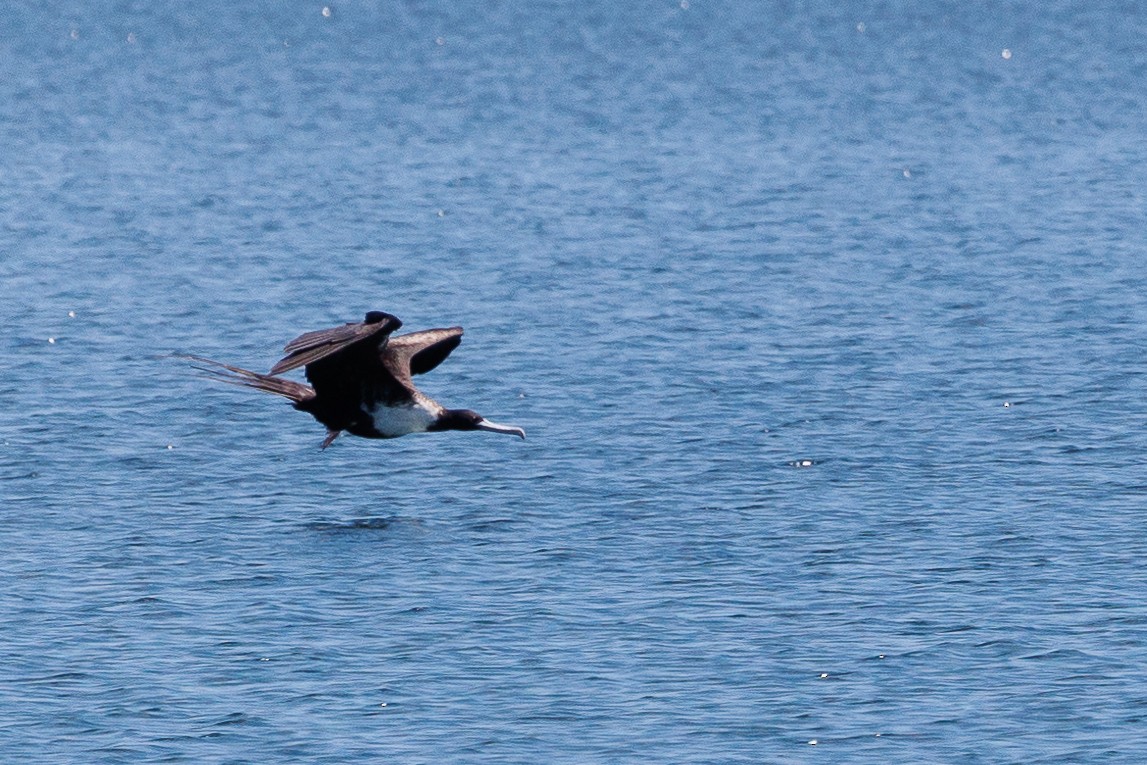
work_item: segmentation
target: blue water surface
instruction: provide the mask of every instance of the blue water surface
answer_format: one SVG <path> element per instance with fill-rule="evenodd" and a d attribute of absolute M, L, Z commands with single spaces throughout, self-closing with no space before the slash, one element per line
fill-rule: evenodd
<path fill-rule="evenodd" d="M 1147 389 L 1146 16 L 1135 2 L 729 2 L 718 0 L 553 3 L 63 2 L 8 8 L 0 41 L 0 359 L 0 760 L 25 763 L 1138 763 L 1147 749 Z M 345 437 L 321 452 L 322 427 L 277 399 L 206 382 L 168 354 L 195 353 L 265 371 L 296 333 L 357 319 L 371 308 L 394 312 L 412 329 L 463 324 L 466 342 L 420 385 L 443 402 L 526 428 L 529 440 L 457 432 L 377 442 Z"/>

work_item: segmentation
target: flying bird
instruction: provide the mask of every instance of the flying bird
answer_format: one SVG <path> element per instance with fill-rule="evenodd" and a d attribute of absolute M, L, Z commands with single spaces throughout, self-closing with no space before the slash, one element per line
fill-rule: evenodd
<path fill-rule="evenodd" d="M 523 429 L 492 422 L 469 409 L 448 409 L 417 389 L 411 377 L 434 370 L 461 342 L 462 327 L 431 329 L 391 337 L 403 324 L 395 315 L 371 310 L 362 322 L 304 333 L 284 346 L 285 355 L 266 375 L 190 354 L 182 357 L 196 362 L 196 368 L 213 379 L 282 396 L 291 401 L 295 409 L 312 414 L 328 431 L 321 446 L 324 450 L 343 432 L 366 438 L 395 438 L 411 433 L 456 430 L 480 430 L 526 437 Z M 310 386 L 278 375 L 302 367 Z"/>

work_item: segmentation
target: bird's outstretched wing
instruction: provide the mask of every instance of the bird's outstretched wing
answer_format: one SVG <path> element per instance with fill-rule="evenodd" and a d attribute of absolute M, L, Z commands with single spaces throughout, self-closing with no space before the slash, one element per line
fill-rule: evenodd
<path fill-rule="evenodd" d="M 422 374 L 431 371 L 441 363 L 461 342 L 463 331 L 462 327 L 452 327 L 419 331 L 391 338 L 381 354 L 383 366 L 399 383 L 413 388 L 412 375 Z"/>
<path fill-rule="evenodd" d="M 385 344 L 390 333 L 402 326 L 401 321 L 392 315 L 381 312 L 369 312 L 363 322 L 346 324 L 342 326 L 305 333 L 291 341 L 284 348 L 287 355 L 273 366 L 269 374 L 275 375 L 317 362 L 361 343 L 369 343 L 380 350 Z"/>

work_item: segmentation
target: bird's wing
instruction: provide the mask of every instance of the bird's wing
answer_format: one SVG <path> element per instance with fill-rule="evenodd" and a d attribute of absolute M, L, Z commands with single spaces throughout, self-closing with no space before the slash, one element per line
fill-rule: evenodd
<path fill-rule="evenodd" d="M 384 345 L 390 333 L 402 325 L 398 318 L 385 314 L 371 313 L 367 321 L 347 324 L 337 327 L 304 333 L 287 344 L 284 349 L 287 354 L 272 367 L 270 374 L 275 375 L 303 366 L 309 365 L 351 348 L 361 342 L 367 347 L 380 348 Z"/>
<path fill-rule="evenodd" d="M 402 384 L 413 388 L 412 375 L 422 374 L 431 371 L 441 363 L 461 342 L 463 331 L 462 327 L 453 327 L 419 331 L 391 338 L 381 354 L 382 364 L 394 379 Z"/>

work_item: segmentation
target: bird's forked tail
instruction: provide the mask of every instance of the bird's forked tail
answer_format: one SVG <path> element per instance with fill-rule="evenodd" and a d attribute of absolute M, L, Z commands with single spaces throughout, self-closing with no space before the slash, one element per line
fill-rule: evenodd
<path fill-rule="evenodd" d="M 297 404 L 315 397 L 315 392 L 310 386 L 294 381 L 271 375 L 262 374 L 194 355 L 181 354 L 177 357 L 192 361 L 194 368 L 210 379 L 226 383 L 250 388 L 282 396 Z"/>

